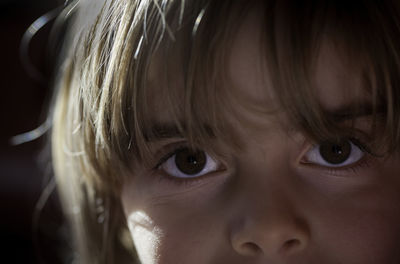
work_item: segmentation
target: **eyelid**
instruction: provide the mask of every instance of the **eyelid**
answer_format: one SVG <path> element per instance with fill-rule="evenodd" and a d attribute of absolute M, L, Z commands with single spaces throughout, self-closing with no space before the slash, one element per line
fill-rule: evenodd
<path fill-rule="evenodd" d="M 173 149 L 172 151 L 167 151 L 167 153 L 162 155 L 162 157 L 161 158 L 157 158 L 157 163 L 154 167 L 153 169 L 159 169 L 161 165 L 167 161 L 170 158 L 174 155 L 186 148 L 186 147 L 182 145 L 182 146 L 174 148 Z"/>
<path fill-rule="evenodd" d="M 217 161 L 222 164 L 222 162 L 223 164 L 225 159 L 221 156 L 215 154 L 215 151 L 203 148 L 190 145 L 187 140 L 180 140 L 180 141 L 165 143 L 164 142 L 163 146 L 159 146 L 157 151 L 155 152 L 154 156 L 154 160 L 156 160 L 152 163 L 155 164 L 151 169 L 155 170 L 159 169 L 161 165 L 174 155 L 183 150 L 188 148 L 190 149 L 197 150 L 195 149 L 200 150 L 206 152 L 213 159 Z"/>
<path fill-rule="evenodd" d="M 179 149 L 177 154 L 170 156 L 165 162 L 160 165 L 159 169 L 170 177 L 182 180 L 183 179 L 188 179 L 202 178 L 206 176 L 214 173 L 221 170 L 221 162 L 220 162 L 212 157 L 206 152 L 200 150 L 199 153 L 203 154 L 205 158 L 205 163 L 201 165 L 201 170 L 194 172 L 190 172 L 188 173 L 180 168 L 176 161 L 176 157 L 179 153 Z M 188 150 L 186 148 L 184 151 Z"/>
<path fill-rule="evenodd" d="M 173 156 L 179 153 L 179 151 L 189 149 L 188 142 L 185 141 L 165 146 L 159 153 L 167 153 L 165 154 L 161 154 L 162 157 L 158 159 L 157 165 L 151 170 L 153 177 L 157 179 L 164 185 L 171 185 L 171 188 L 176 186 L 195 187 L 199 187 L 203 185 L 203 184 L 215 182 L 215 180 L 221 182 L 220 180 L 226 178 L 221 176 L 226 175 L 227 166 L 223 159 L 218 158 L 206 151 L 200 148 L 196 148 L 200 151 L 204 151 L 208 158 L 209 159 L 208 162 L 215 162 L 215 169 L 208 171 L 201 171 L 198 175 L 190 177 L 181 177 L 167 171 L 163 167 Z"/>
<path fill-rule="evenodd" d="M 376 158 L 382 158 L 386 155 L 382 154 L 379 154 L 371 149 L 371 147 L 367 144 L 363 142 L 356 138 L 350 138 L 353 144 L 360 148 L 362 151 Z"/>
<path fill-rule="evenodd" d="M 343 167 L 321 167 L 322 170 L 328 175 L 336 177 L 349 177 L 349 173 L 353 174 L 357 174 L 360 169 L 364 168 L 368 168 L 374 164 L 374 160 L 367 154 L 367 156 L 363 158 L 359 161 L 352 165 Z"/>
<path fill-rule="evenodd" d="M 348 177 L 350 173 L 355 174 L 360 168 L 369 166 L 375 161 L 377 157 L 373 155 L 370 149 L 367 144 L 358 139 L 359 138 L 344 138 L 341 140 L 346 140 L 350 142 L 354 147 L 358 148 L 358 152 L 362 152 L 363 154 L 358 160 L 357 157 L 354 161 L 347 164 L 342 163 L 337 166 L 331 165 L 320 164 L 316 162 L 312 161 L 308 161 L 306 156 L 309 152 L 318 147 L 322 143 L 315 143 L 308 146 L 301 154 L 299 160 L 299 164 L 323 171 L 329 175 L 333 176 L 342 177 Z M 353 155 L 357 155 L 357 152 L 352 154 Z"/>
<path fill-rule="evenodd" d="M 171 138 L 171 139 L 158 142 L 153 144 L 150 148 L 154 150 L 153 153 L 154 161 L 152 162 L 153 166 L 151 166 L 152 169 L 156 169 L 164 162 L 173 155 L 184 149 L 188 148 L 194 150 L 201 150 L 209 154 L 212 158 L 221 162 L 222 163 L 227 163 L 228 158 L 228 154 L 224 152 L 222 148 L 218 146 L 218 142 L 214 142 L 206 147 L 202 146 L 194 145 L 188 142 L 187 138 Z"/>
<path fill-rule="evenodd" d="M 302 160 L 301 158 L 302 163 L 307 164 L 312 164 L 323 167 L 336 167 L 338 168 L 347 166 L 355 163 L 363 157 L 367 153 L 359 147 L 353 143 L 353 141 L 349 139 L 345 139 L 344 141 L 350 144 L 350 149 L 351 151 L 349 155 L 346 160 L 338 164 L 327 161 L 323 156 L 321 151 L 321 147 L 325 144 L 331 145 L 336 145 L 335 141 L 325 141 L 318 144 L 313 144 L 312 147 L 308 148 L 306 152 L 302 156 Z M 354 158 L 358 160 L 349 164 L 342 164 L 350 161 Z M 362 155 L 360 159 L 357 155 L 358 153 L 358 156 Z M 356 155 L 356 157 L 353 156 Z"/>
<path fill-rule="evenodd" d="M 359 139 L 355 138 L 349 138 L 349 139 L 352 143 L 353 144 L 357 147 L 362 151 L 365 153 L 371 154 L 372 156 L 372 152 L 371 150 L 367 144 L 361 142 Z"/>

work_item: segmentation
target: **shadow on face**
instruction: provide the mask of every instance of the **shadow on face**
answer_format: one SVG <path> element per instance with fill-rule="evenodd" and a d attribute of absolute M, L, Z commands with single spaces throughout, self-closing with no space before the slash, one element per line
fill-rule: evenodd
<path fill-rule="evenodd" d="M 309 139 L 287 114 L 287 109 L 280 104 L 271 72 L 262 56 L 262 16 L 258 10 L 251 10 L 237 31 L 229 53 L 227 87 L 222 87 L 230 104 L 229 108 L 220 107 L 220 116 L 229 123 L 229 128 L 241 146 L 240 151 L 228 147 L 220 142 L 218 137 L 209 137 L 207 146 L 195 146 L 204 153 L 202 162 L 186 138 L 178 133 L 164 135 L 149 142 L 154 158 L 153 166 L 148 167 L 136 162 L 132 178 L 123 186 L 122 201 L 129 226 L 142 263 L 297 263 L 339 263 L 354 264 L 399 263 L 398 251 L 400 231 L 400 198 L 398 174 L 400 167 L 399 156 L 394 154 L 383 158 L 375 156 L 368 152 L 366 147 L 371 120 L 370 113 L 364 113 L 354 119 L 354 130 L 360 138 L 345 137 L 340 141 L 316 142 Z M 327 111 L 334 112 L 347 107 L 355 102 L 368 102 L 360 69 L 349 61 L 328 38 L 322 41 L 314 66 L 311 80 L 319 105 Z M 152 73 L 149 88 L 152 95 L 149 102 L 154 110 L 150 119 L 160 123 L 173 125 L 176 119 L 169 110 L 169 102 L 156 91 L 168 80 L 158 79 L 158 74 Z M 178 76 L 172 83 L 184 90 L 184 84 Z M 181 97 L 175 99 L 177 104 L 184 104 L 184 92 Z M 333 155 L 341 158 L 338 163 L 329 158 Z M 192 173 L 188 168 L 200 168 Z"/>

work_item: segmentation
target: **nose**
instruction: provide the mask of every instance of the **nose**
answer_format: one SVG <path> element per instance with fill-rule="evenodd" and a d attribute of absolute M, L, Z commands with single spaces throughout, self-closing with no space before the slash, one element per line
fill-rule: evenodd
<path fill-rule="evenodd" d="M 306 249 L 309 242 L 309 231 L 306 223 L 299 218 L 291 214 L 290 210 L 278 209 L 280 210 L 266 210 L 268 213 L 253 212 L 252 214 L 246 214 L 242 219 L 241 223 L 237 224 L 232 230 L 231 235 L 231 243 L 234 250 L 242 256 L 253 257 L 263 256 L 269 259 L 278 261 L 301 252 Z"/>

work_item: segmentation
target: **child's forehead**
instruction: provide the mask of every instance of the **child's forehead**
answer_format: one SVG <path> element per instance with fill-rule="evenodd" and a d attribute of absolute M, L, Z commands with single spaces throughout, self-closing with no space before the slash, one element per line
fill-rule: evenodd
<path fill-rule="evenodd" d="M 232 39 L 228 54 L 228 58 L 225 65 L 228 78 L 223 83 L 223 87 L 216 87 L 224 91 L 224 96 L 237 106 L 232 109 L 237 113 L 232 112 L 224 113 L 229 120 L 230 116 L 241 117 L 247 120 L 260 120 L 259 118 L 254 119 L 255 115 L 267 113 L 266 120 L 271 118 L 271 113 L 286 112 L 279 105 L 276 94 L 281 92 L 272 85 L 271 74 L 268 68 L 269 59 L 265 52 L 265 43 L 263 39 L 264 30 L 263 25 L 263 14 L 258 8 L 252 8 L 244 17 Z M 362 74 L 363 70 L 358 62 L 348 63 L 352 60 L 346 57 L 346 53 L 341 51 L 330 36 L 326 35 L 321 41 L 320 49 L 316 50 L 315 61 L 309 61 L 314 64 L 310 66 L 311 72 L 310 79 L 318 100 L 324 110 L 330 111 L 345 108 L 355 102 L 360 103 L 369 103 Z M 184 55 L 177 49 L 172 49 L 176 54 L 168 54 L 167 59 L 175 59 L 176 63 L 168 63 L 168 67 L 173 67 L 167 71 L 174 76 L 165 75 L 166 61 L 165 54 L 155 54 L 149 68 L 148 83 L 149 92 L 148 103 L 154 115 L 150 118 L 158 123 L 168 123 L 173 121 L 170 104 L 166 98 L 166 93 L 174 91 L 173 99 L 175 104 L 183 105 L 185 96 L 184 69 L 179 63 Z M 249 111 L 249 109 L 257 109 L 262 111 Z M 177 118 L 184 119 L 183 114 Z"/>
<path fill-rule="evenodd" d="M 333 111 L 356 103 L 361 105 L 372 104 L 371 99 L 372 101 L 371 95 L 368 91 L 367 79 L 363 78 L 363 73 L 366 69 L 362 68 L 359 62 L 352 62 L 350 58 L 345 58 L 346 54 L 336 48 L 333 42 L 328 39 L 323 41 L 317 57 L 312 82 L 316 89 L 317 97 L 324 109 L 332 112 Z"/>
<path fill-rule="evenodd" d="M 227 58 L 223 65 L 224 69 L 218 73 L 227 73 L 217 77 L 221 80 L 222 86 L 215 88 L 220 91 L 216 94 L 236 105 L 239 112 L 249 106 L 253 108 L 264 109 L 262 112 L 268 112 L 277 108 L 272 97 L 271 84 L 265 67 L 265 63 L 261 54 L 262 50 L 261 41 L 262 28 L 261 13 L 256 9 L 252 9 L 244 18 L 239 27 L 237 32 L 229 42 L 231 46 L 222 48 L 228 50 Z M 180 48 L 172 48 L 171 53 L 166 55 L 162 47 L 154 55 L 149 66 L 147 87 L 149 91 L 148 104 L 153 111 L 154 116 L 150 117 L 157 123 L 167 123 L 172 122 L 171 104 L 166 100 L 167 94 L 174 93 L 172 99 L 176 105 L 183 105 L 187 90 L 185 86 L 185 78 L 184 74 L 185 70 L 180 63 L 183 59 L 184 54 L 180 52 Z M 175 42 L 176 47 L 184 46 L 182 43 Z M 183 119 L 183 112 L 181 115 L 177 119 Z M 239 114 L 237 113 L 230 113 L 233 115 Z M 169 62 L 174 59 L 174 63 Z"/>
<path fill-rule="evenodd" d="M 251 105 L 270 106 L 275 102 L 273 94 L 271 78 L 269 72 L 266 67 L 267 65 L 266 60 L 268 59 L 263 54 L 264 47 L 262 41 L 262 15 L 259 10 L 253 9 L 245 17 L 232 41 L 232 47 L 228 56 L 228 69 L 229 82 L 227 85 L 231 87 L 231 92 L 235 95 L 234 97 L 243 103 L 247 103 Z M 276 108 L 275 104 L 272 108 Z"/>

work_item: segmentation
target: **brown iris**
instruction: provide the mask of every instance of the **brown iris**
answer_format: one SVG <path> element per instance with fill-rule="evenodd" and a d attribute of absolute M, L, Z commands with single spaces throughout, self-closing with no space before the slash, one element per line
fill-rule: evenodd
<path fill-rule="evenodd" d="M 346 161 L 349 157 L 351 153 L 351 143 L 347 140 L 340 140 L 342 141 L 334 142 L 329 142 L 327 141 L 320 144 L 319 150 L 321 155 L 325 161 L 331 164 L 340 164 Z"/>
<path fill-rule="evenodd" d="M 190 175 L 194 175 L 201 172 L 204 168 L 206 163 L 206 154 L 202 151 L 194 151 L 187 148 L 185 148 L 176 153 L 175 158 L 175 163 L 177 167 L 182 173 Z"/>

